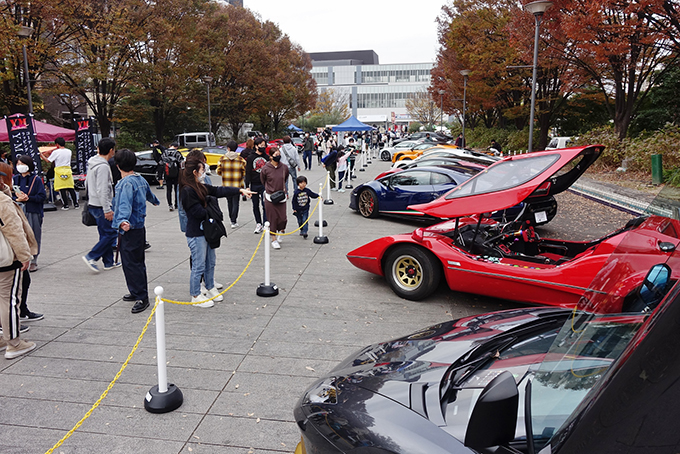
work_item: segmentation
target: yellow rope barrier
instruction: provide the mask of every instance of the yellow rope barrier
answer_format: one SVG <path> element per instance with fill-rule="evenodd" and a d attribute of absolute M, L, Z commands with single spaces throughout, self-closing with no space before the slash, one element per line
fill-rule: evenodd
<path fill-rule="evenodd" d="M 105 391 L 101 394 L 99 398 L 88 411 L 74 426 L 67 434 L 44 454 L 51 454 L 69 438 L 73 434 L 101 403 L 115 384 L 128 365 L 145 334 L 158 306 L 159 299 L 165 302 L 180 305 L 192 305 L 201 303 L 205 301 L 195 303 L 174 301 L 162 298 L 157 298 L 156 302 L 145 324 L 141 333 L 127 358 L 112 381 L 110 382 Z M 255 250 L 246 266 L 234 282 L 219 294 L 221 295 L 228 291 L 238 282 L 248 269 L 255 257 L 261 245 L 265 235 L 262 234 Z M 209 299 L 213 300 L 216 296 Z"/>
<path fill-rule="evenodd" d="M 145 324 L 141 333 L 126 360 L 123 364 L 114 378 L 107 387 L 105 391 L 101 394 L 99 398 L 90 409 L 74 426 L 69 432 L 50 449 L 44 454 L 52 454 L 54 450 L 63 444 L 82 424 L 92 413 L 98 406 L 115 384 L 125 369 L 132 358 L 145 334 L 158 306 L 158 300 L 157 300 Z"/>

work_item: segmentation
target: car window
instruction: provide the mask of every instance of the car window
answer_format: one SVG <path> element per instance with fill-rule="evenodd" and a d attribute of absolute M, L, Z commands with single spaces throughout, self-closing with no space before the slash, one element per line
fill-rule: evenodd
<path fill-rule="evenodd" d="M 152 151 L 150 150 L 146 151 L 144 151 L 136 153 L 137 158 L 142 159 L 151 159 L 152 157 Z"/>
<path fill-rule="evenodd" d="M 550 148 L 557 148 L 558 144 L 558 143 L 557 139 L 552 139 L 548 145 L 547 147 Z"/>
<path fill-rule="evenodd" d="M 446 197 L 448 200 L 460 197 L 503 190 L 519 186 L 529 181 L 543 172 L 558 160 L 561 155 L 555 154 L 539 156 L 501 162 L 489 168 L 475 177 L 462 184 Z"/>
<path fill-rule="evenodd" d="M 430 183 L 433 185 L 439 185 L 446 184 L 455 183 L 449 176 L 441 173 L 433 172 L 431 174 L 431 179 Z"/>
<path fill-rule="evenodd" d="M 430 185 L 430 172 L 419 171 L 407 172 L 405 171 L 393 176 L 391 180 L 392 186 L 409 186 L 426 185 Z"/>

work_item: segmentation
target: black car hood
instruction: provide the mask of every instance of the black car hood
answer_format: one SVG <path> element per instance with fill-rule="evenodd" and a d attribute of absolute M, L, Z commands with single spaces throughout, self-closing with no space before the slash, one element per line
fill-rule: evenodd
<path fill-rule="evenodd" d="M 498 335 L 515 330 L 557 312 L 562 313 L 565 309 L 555 308 L 526 308 L 489 313 L 438 324 L 407 336 L 388 342 L 371 345 L 350 356 L 327 375 L 335 377 L 335 384 L 341 389 L 345 386 L 357 386 L 382 395 L 409 407 L 409 396 L 411 385 L 418 383 L 439 383 L 450 365 L 479 345 Z"/>

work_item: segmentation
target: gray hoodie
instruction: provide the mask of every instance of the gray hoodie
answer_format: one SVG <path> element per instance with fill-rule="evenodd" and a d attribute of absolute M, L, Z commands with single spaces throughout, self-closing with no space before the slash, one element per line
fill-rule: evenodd
<path fill-rule="evenodd" d="M 88 160 L 88 170 L 86 180 L 86 187 L 88 194 L 88 203 L 92 206 L 101 207 L 105 214 L 112 211 L 111 207 L 113 196 L 113 182 L 111 170 L 108 161 L 102 156 L 98 154 Z"/>

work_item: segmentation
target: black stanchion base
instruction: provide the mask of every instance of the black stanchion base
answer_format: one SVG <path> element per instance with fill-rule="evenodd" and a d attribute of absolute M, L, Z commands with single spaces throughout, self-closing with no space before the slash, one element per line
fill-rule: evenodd
<path fill-rule="evenodd" d="M 325 236 L 316 236 L 313 241 L 316 244 L 326 244 L 329 242 L 328 237 L 324 235 Z"/>
<path fill-rule="evenodd" d="M 351 184 L 347 184 L 345 187 L 345 189 L 352 189 L 355 187 Z"/>
<path fill-rule="evenodd" d="M 49 211 L 47 212 L 53 211 L 57 211 L 57 207 L 52 203 L 47 202 L 49 203 L 44 203 L 43 208 L 44 211 Z"/>
<path fill-rule="evenodd" d="M 275 283 L 270 283 L 270 285 L 266 285 L 262 282 L 258 287 L 256 292 L 258 296 L 263 297 L 271 297 L 275 296 L 279 294 L 279 290 Z"/>
<path fill-rule="evenodd" d="M 158 385 L 156 385 L 149 390 L 144 400 L 144 407 L 148 412 L 160 414 L 161 413 L 167 413 L 175 410 L 181 406 L 183 402 L 183 395 L 179 388 L 172 384 L 168 384 L 168 391 L 164 393 L 160 393 L 158 390 Z"/>
<path fill-rule="evenodd" d="M 323 220 L 323 227 L 327 227 L 328 225 L 326 220 Z M 315 227 L 319 227 L 319 221 L 317 221 L 319 220 L 315 221 L 314 225 Z"/>
<path fill-rule="evenodd" d="M 324 205 L 333 205 L 334 203 L 335 202 L 331 199 L 327 199 L 323 201 Z"/>
<path fill-rule="evenodd" d="M 358 170 L 361 172 L 364 172 L 365 170 L 366 169 L 362 168 Z"/>

